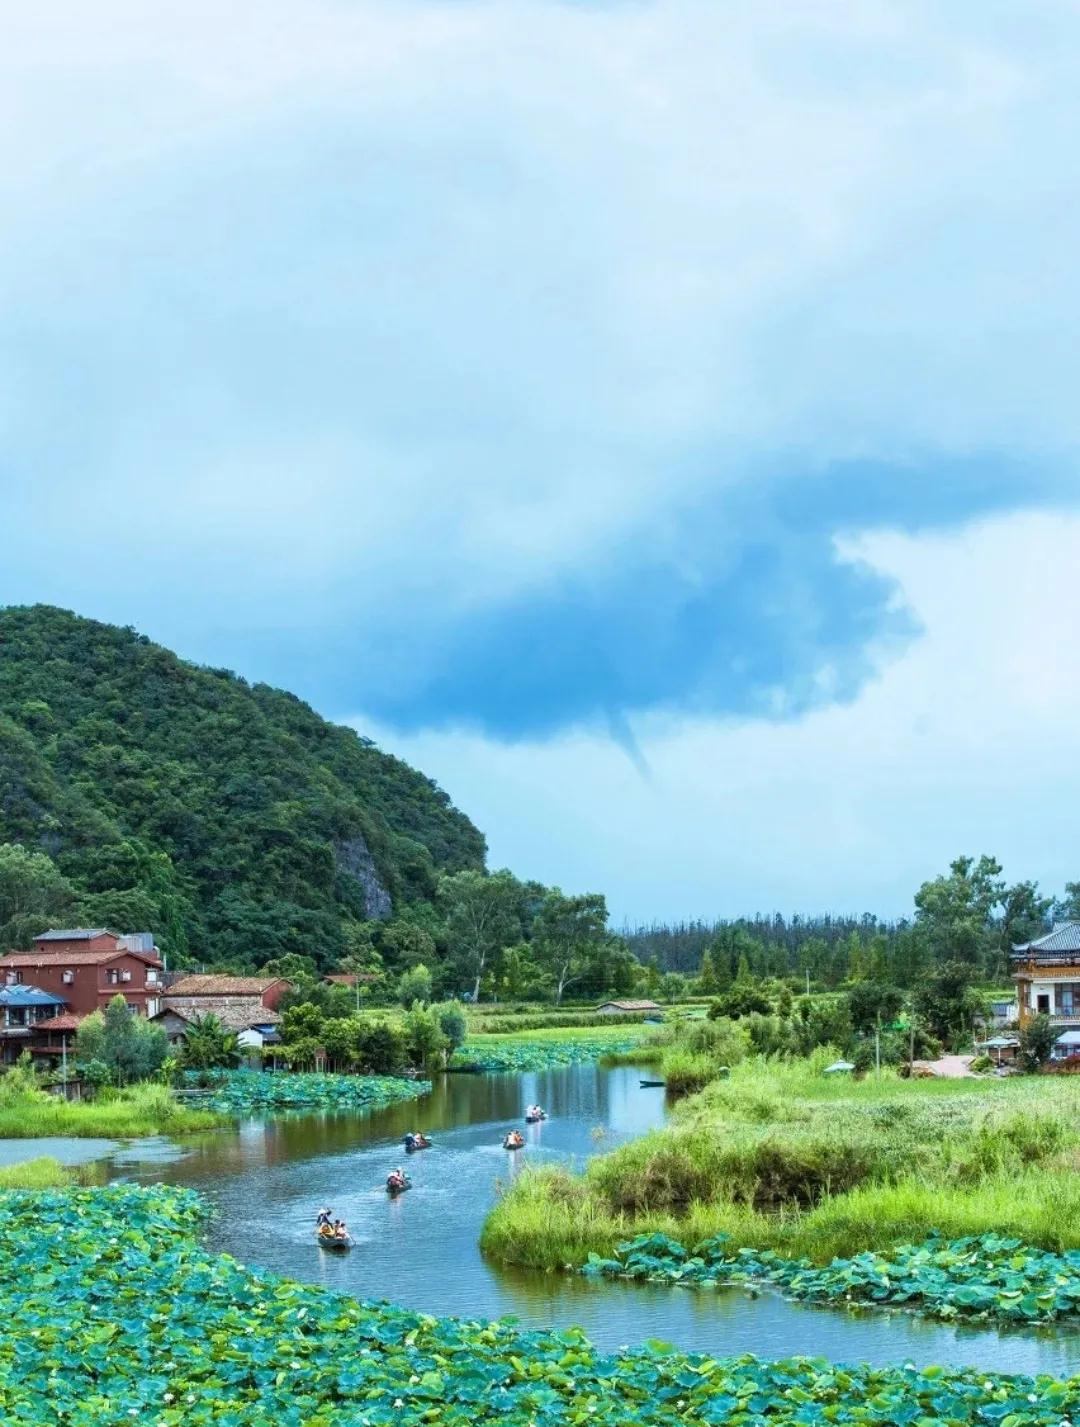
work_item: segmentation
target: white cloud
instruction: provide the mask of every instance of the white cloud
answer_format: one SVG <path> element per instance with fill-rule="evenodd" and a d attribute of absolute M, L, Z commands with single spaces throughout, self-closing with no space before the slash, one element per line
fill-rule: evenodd
<path fill-rule="evenodd" d="M 657 723 L 636 729 L 653 774 L 645 781 L 608 741 L 576 734 L 553 743 L 506 746 L 470 736 L 434 735 L 405 739 L 375 730 L 378 741 L 436 776 L 489 836 L 492 863 L 569 887 L 604 889 L 617 919 L 708 917 L 767 910 L 910 912 L 914 888 L 960 853 L 994 852 L 1013 879 L 1034 878 L 1051 892 L 1080 877 L 1076 811 L 1080 804 L 1080 669 L 1075 638 L 1080 625 L 1080 516 L 1030 516 L 995 519 L 946 535 L 915 539 L 885 532 L 861 538 L 847 549 L 897 579 L 926 632 L 851 703 L 786 724 Z"/>

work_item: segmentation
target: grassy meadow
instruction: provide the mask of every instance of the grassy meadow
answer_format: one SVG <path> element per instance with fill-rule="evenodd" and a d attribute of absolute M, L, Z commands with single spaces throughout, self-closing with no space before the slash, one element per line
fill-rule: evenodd
<path fill-rule="evenodd" d="M 688 1246 L 722 1232 L 738 1247 L 776 1251 L 820 1264 L 866 1250 L 922 1241 L 935 1232 L 952 1239 L 991 1232 L 1013 1233 L 1029 1244 L 1056 1251 L 1080 1247 L 1080 1083 L 1072 1077 L 1021 1077 L 998 1080 L 903 1080 L 890 1071 L 861 1081 L 821 1075 L 828 1051 L 807 1060 L 788 1062 L 745 1061 L 676 1105 L 670 1124 L 591 1162 L 580 1176 L 557 1168 L 522 1173 L 484 1224 L 483 1249 L 501 1262 L 553 1268 L 581 1265 L 591 1252 L 609 1257 L 618 1242 L 642 1233 L 663 1233 Z"/>
<path fill-rule="evenodd" d="M 66 1136 L 79 1137 L 129 1138 L 159 1134 L 175 1135 L 210 1129 L 223 1122 L 223 1118 L 214 1112 L 189 1108 L 180 1103 L 166 1085 L 144 1082 L 125 1089 L 101 1091 L 93 1101 L 69 1102 L 37 1088 L 30 1073 L 17 1068 L 0 1077 L 0 1139 Z"/>

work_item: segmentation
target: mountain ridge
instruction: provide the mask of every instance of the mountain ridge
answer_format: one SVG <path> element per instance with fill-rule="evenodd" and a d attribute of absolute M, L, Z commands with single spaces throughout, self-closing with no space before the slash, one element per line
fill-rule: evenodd
<path fill-rule="evenodd" d="M 193 664 L 134 630 L 94 621 L 54 606 L 0 607 L 0 840 L 46 852 L 79 892 L 80 907 L 106 921 L 155 926 L 169 951 L 246 965 L 296 951 L 327 967 L 346 953 L 358 925 L 433 899 L 438 874 L 485 866 L 484 837 L 435 782 L 347 727 L 329 722 L 295 695 L 226 671 Z"/>

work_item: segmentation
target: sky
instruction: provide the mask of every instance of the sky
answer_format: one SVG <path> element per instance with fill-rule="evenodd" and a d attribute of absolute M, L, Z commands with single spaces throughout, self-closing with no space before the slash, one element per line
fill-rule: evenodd
<path fill-rule="evenodd" d="M 914 888 L 960 853 L 990 851 L 1052 892 L 1080 876 L 1073 809 L 1080 807 L 1079 628 L 1080 212 L 1074 157 L 1080 143 L 1080 4 L 1073 0 L 798 0 L 743 7 L 706 0 L 265 0 L 249 3 L 42 0 L 3 17 L 0 67 L 0 603 L 48 602 L 140 629 L 190 658 L 288 687 L 433 774 L 488 835 L 492 865 L 607 896 L 616 920 L 710 917 L 763 910 L 908 912 Z"/>

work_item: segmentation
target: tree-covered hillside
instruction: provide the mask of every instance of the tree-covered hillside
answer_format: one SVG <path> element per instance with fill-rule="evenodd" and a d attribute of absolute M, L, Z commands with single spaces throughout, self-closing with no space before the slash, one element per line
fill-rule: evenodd
<path fill-rule="evenodd" d="M 321 966 L 339 961 L 360 924 L 434 897 L 438 874 L 484 866 L 484 837 L 432 781 L 348 729 L 328 723 L 293 695 L 221 671 L 196 667 L 138 634 L 44 606 L 0 609 L 0 840 L 48 854 L 76 892 L 72 908 L 82 921 L 128 929 L 153 928 L 171 953 L 248 964 L 292 952 L 313 956 Z"/>

